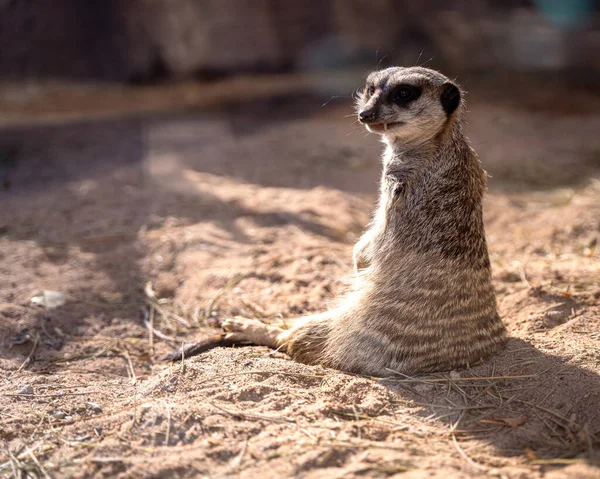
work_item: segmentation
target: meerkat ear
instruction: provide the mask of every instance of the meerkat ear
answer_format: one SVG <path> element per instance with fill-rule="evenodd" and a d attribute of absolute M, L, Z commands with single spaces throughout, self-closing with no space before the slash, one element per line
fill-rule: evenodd
<path fill-rule="evenodd" d="M 457 86 L 452 83 L 448 82 L 442 86 L 442 92 L 440 98 L 441 103 L 444 110 L 449 117 L 456 109 L 460 103 L 461 97 L 460 91 Z"/>

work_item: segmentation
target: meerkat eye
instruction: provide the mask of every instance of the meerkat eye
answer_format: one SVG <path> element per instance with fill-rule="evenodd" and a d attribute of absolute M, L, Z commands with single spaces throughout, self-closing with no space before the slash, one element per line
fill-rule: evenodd
<path fill-rule="evenodd" d="M 367 93 L 370 97 L 371 96 L 375 93 L 375 88 L 372 84 L 371 86 L 367 86 Z"/>
<path fill-rule="evenodd" d="M 416 99 L 420 96 L 420 89 L 416 87 L 409 85 L 400 85 L 393 90 L 390 96 L 390 101 L 398 105 L 404 105 Z"/>

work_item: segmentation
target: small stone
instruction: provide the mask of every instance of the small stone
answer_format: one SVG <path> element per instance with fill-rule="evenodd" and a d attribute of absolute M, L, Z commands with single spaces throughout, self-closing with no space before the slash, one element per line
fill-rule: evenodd
<path fill-rule="evenodd" d="M 62 420 L 63 418 L 64 420 L 67 415 L 65 412 L 59 410 L 52 412 L 52 416 L 56 419 Z"/>
<path fill-rule="evenodd" d="M 460 372 L 454 370 L 449 373 L 450 378 L 454 379 L 458 379 L 462 377 L 461 376 Z"/>
<path fill-rule="evenodd" d="M 30 303 L 41 306 L 47 309 L 53 309 L 61 306 L 66 303 L 66 298 L 63 292 L 56 291 L 45 290 L 31 298 Z"/>
<path fill-rule="evenodd" d="M 521 281 L 521 277 L 518 273 L 510 271 L 500 274 L 499 278 L 501 281 L 508 282 L 512 283 Z"/>
<path fill-rule="evenodd" d="M 102 408 L 96 403 L 90 402 L 86 403 L 89 405 L 94 413 L 102 413 Z"/>
<path fill-rule="evenodd" d="M 32 386 L 30 385 L 24 385 L 18 390 L 17 395 L 24 395 L 22 396 L 32 395 L 34 394 L 34 390 Z"/>

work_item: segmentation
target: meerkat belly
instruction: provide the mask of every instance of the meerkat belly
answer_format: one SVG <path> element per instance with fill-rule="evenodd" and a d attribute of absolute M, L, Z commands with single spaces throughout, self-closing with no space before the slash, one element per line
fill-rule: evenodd
<path fill-rule="evenodd" d="M 348 370 L 379 375 L 388 375 L 395 370 L 405 373 L 451 370 L 475 363 L 495 352 L 503 342 L 504 328 L 497 314 L 495 300 L 487 268 L 474 268 L 449 260 L 425 258 L 418 255 L 406 255 L 400 264 L 386 263 L 372 266 L 371 275 L 360 288 L 361 294 L 340 321 L 346 325 L 336 329 L 328 346 L 337 366 L 338 360 Z"/>

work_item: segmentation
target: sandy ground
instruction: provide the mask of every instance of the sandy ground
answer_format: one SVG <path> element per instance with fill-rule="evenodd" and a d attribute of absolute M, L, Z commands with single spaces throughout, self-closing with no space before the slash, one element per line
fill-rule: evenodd
<path fill-rule="evenodd" d="M 487 232 L 500 311 L 512 337 L 506 350 L 478 368 L 425 378 L 364 378 L 292 362 L 285 355 L 259 347 L 215 350 L 181 364 L 167 365 L 159 360 L 180 341 L 199 339 L 225 317 L 242 315 L 276 323 L 307 312 L 323 310 L 344 287 L 344 278 L 351 274 L 351 247 L 368 221 L 378 183 L 380 143 L 354 123 L 347 100 L 324 103 L 310 95 L 261 99 L 228 108 L 48 123 L 5 125 L 0 132 L 0 395 L 0 477 L 155 478 L 212 477 L 494 477 L 525 478 L 600 478 L 600 245 L 600 98 L 581 92 L 557 107 L 563 88 L 524 90 L 520 96 L 471 87 L 469 134 L 492 178 L 485 206 Z M 64 304 L 51 308 L 30 302 L 44 290 L 64 293 Z M 143 321 L 153 324 L 157 335 L 150 335 Z"/>

